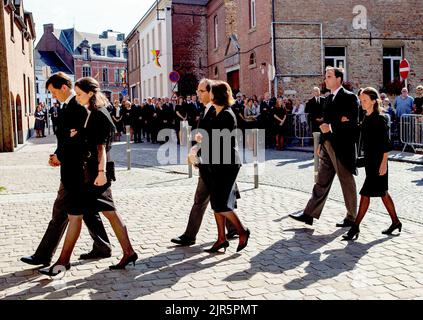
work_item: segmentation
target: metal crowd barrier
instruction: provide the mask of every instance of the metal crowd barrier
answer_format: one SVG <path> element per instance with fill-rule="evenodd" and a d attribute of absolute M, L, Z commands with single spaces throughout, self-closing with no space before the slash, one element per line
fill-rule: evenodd
<path fill-rule="evenodd" d="M 415 153 L 416 151 L 415 147 L 423 147 L 423 115 L 416 115 L 409 114 L 401 116 L 400 127 L 400 137 L 401 141 L 404 145 L 403 153 L 407 146 L 411 146 Z"/>
<path fill-rule="evenodd" d="M 311 121 L 309 114 L 291 114 L 287 116 L 287 134 L 289 138 L 301 140 L 301 146 L 304 147 L 304 140 L 313 140 L 313 135 Z"/>

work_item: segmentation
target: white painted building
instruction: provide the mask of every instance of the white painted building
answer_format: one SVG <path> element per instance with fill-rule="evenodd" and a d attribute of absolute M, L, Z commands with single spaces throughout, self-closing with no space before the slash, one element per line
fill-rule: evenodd
<path fill-rule="evenodd" d="M 139 85 L 141 93 L 139 98 L 144 99 L 148 97 L 171 97 L 174 87 L 169 80 L 169 75 L 173 70 L 172 30 L 172 18 L 171 9 L 172 1 L 168 0 L 160 0 L 158 4 L 156 3 L 151 7 L 138 23 L 128 36 L 127 39 L 131 39 L 136 34 L 139 45 L 139 51 L 134 50 L 137 43 L 127 47 L 129 52 L 135 52 L 135 54 L 129 55 L 135 57 L 128 60 L 129 70 L 134 70 L 134 67 L 139 66 L 140 78 L 141 80 Z M 155 59 L 152 50 L 160 50 L 159 59 L 160 66 L 156 65 Z M 131 92 L 135 92 L 134 88 L 138 83 L 131 84 Z"/>

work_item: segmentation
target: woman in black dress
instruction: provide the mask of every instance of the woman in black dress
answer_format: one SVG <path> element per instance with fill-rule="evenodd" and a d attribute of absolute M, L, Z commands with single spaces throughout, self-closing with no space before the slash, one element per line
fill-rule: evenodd
<path fill-rule="evenodd" d="M 104 104 L 105 98 L 101 92 L 99 84 L 95 79 L 89 77 L 78 80 L 75 85 L 76 99 L 82 105 L 87 106 L 89 113 L 82 133 L 71 129 L 70 135 L 71 139 L 82 139 L 81 155 L 76 157 L 83 160 L 84 168 L 81 167 L 80 174 L 74 174 L 74 188 L 71 193 L 65 209 L 68 213 L 69 223 L 66 237 L 60 257 L 54 265 L 41 273 L 54 276 L 61 272 L 58 265 L 70 270 L 70 259 L 81 230 L 83 215 L 87 212 L 102 212 L 110 222 L 124 253 L 122 260 L 116 265 L 108 267 L 112 270 L 124 269 L 130 263 L 135 264 L 138 258 L 130 242 L 125 224 L 120 216 L 116 211 L 111 191 L 111 183 L 106 176 L 106 154 L 111 148 L 111 135 L 114 130 L 112 120 Z"/>
<path fill-rule="evenodd" d="M 181 132 L 181 123 L 187 123 L 188 115 L 187 109 L 187 105 L 183 97 L 181 96 L 182 97 L 178 97 L 177 101 L 178 101 L 177 105 L 175 107 L 175 115 L 176 113 L 175 120 L 175 129 L 177 137 L 177 140 L 178 146 L 181 142 L 182 135 Z"/>
<path fill-rule="evenodd" d="M 35 121 L 35 125 L 34 129 L 35 129 L 37 136 L 35 137 L 39 138 L 42 138 L 43 136 L 45 126 L 45 122 L 46 116 L 43 110 L 41 105 L 40 104 L 37 108 L 36 112 L 34 113 Z"/>
<path fill-rule="evenodd" d="M 121 140 L 121 136 L 124 131 L 123 115 L 123 111 L 120 105 L 119 100 L 115 100 L 113 109 L 111 113 L 111 116 L 114 124 L 116 128 L 115 137 L 115 141 L 119 141 Z"/>
<path fill-rule="evenodd" d="M 362 108 L 366 111 L 366 115 L 363 121 L 361 129 L 361 136 L 364 154 L 364 162 L 366 177 L 361 193 L 361 200 L 358 214 L 355 222 L 347 234 L 342 237 L 346 240 L 357 239 L 360 231 L 359 227 L 368 209 L 370 202 L 370 198 L 375 197 L 381 198 L 392 220 L 392 225 L 386 230 L 381 233 L 388 235 L 398 229 L 400 233 L 402 229 L 402 224 L 398 219 L 393 201 L 388 191 L 388 155 L 391 148 L 386 117 L 380 114 L 381 106 L 381 101 L 378 93 L 376 89 L 369 87 L 363 90 L 360 97 Z"/>
<path fill-rule="evenodd" d="M 207 167 L 204 181 L 210 191 L 210 198 L 211 206 L 214 212 L 218 230 L 218 240 L 211 248 L 205 251 L 209 253 L 215 253 L 222 249 L 226 250 L 229 246 L 226 236 L 225 229 L 227 218 L 233 224 L 239 235 L 239 245 L 237 251 L 238 253 L 247 246 L 250 235 L 250 231 L 244 227 L 235 212 L 237 198 L 239 198 L 239 193 L 236 185 L 236 181 L 241 165 L 236 138 L 231 136 L 231 144 L 222 143 L 221 139 L 217 140 L 212 139 L 212 146 L 211 151 L 218 145 L 220 150 L 220 155 L 219 159 L 211 152 L 210 159 L 211 164 L 205 166 Z M 230 87 L 226 82 L 220 81 L 214 81 L 211 90 L 211 100 L 216 110 L 216 115 L 211 124 L 211 129 L 215 133 L 219 133 L 223 130 L 229 130 L 230 133 L 237 129 L 236 117 L 231 108 L 234 102 L 232 96 L 232 91 Z M 213 132 L 208 135 L 213 138 Z M 227 138 L 224 135 L 223 139 Z"/>
<path fill-rule="evenodd" d="M 285 107 L 283 104 L 283 100 L 282 98 L 278 98 L 274 109 L 272 109 L 273 123 L 273 128 L 276 140 L 276 146 L 277 150 L 283 150 L 284 144 L 284 137 L 286 134 L 286 127 L 285 125 L 287 117 Z"/>

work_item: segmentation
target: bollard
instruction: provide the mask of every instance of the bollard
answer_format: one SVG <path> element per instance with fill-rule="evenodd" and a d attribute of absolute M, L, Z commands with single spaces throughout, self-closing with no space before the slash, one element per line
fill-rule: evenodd
<path fill-rule="evenodd" d="M 313 133 L 314 141 L 314 180 L 316 184 L 317 182 L 318 177 L 319 161 L 319 157 L 317 153 L 320 142 L 320 137 L 321 133 L 317 132 L 315 132 Z"/>
<path fill-rule="evenodd" d="M 258 189 L 259 187 L 259 181 L 258 154 L 258 145 L 259 129 L 253 129 L 253 151 L 254 171 L 254 185 L 255 189 Z"/>
<path fill-rule="evenodd" d="M 131 141 L 130 126 L 126 126 L 126 130 L 127 144 L 127 170 L 130 171 L 131 169 Z"/>
<path fill-rule="evenodd" d="M 187 140 L 187 144 L 188 156 L 190 152 L 192 147 L 191 132 L 191 127 L 189 126 L 186 127 L 186 131 L 187 137 L 186 135 Z M 188 160 L 188 170 L 189 178 L 193 178 L 193 166 Z"/>

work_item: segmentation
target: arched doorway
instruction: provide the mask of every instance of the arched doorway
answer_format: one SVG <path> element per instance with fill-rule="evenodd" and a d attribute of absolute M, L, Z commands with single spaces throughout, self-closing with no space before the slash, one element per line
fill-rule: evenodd
<path fill-rule="evenodd" d="M 15 107 L 16 111 L 16 126 L 17 138 L 18 144 L 23 144 L 24 142 L 23 128 L 22 119 L 23 121 L 22 112 L 22 106 L 21 99 L 19 95 L 17 95 L 16 99 L 16 103 Z"/>
<path fill-rule="evenodd" d="M 13 143 L 15 148 L 17 147 L 17 143 L 18 139 L 17 138 L 16 121 L 15 106 L 15 102 L 14 97 L 12 93 L 10 93 L 10 108 L 12 124 Z"/>

